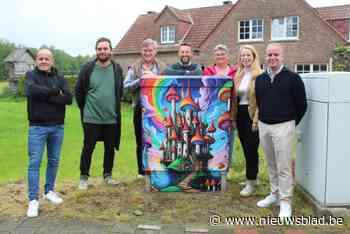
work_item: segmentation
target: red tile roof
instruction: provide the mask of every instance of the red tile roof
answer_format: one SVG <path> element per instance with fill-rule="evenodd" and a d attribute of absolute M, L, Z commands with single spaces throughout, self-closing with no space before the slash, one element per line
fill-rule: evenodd
<path fill-rule="evenodd" d="M 139 52 L 142 41 L 147 38 L 152 38 L 154 34 L 154 29 L 153 25 L 154 19 L 159 15 L 156 13 L 149 13 L 151 14 L 147 14 L 138 16 L 138 17 L 134 23 L 120 41 L 114 50 L 115 53 L 122 53 Z"/>
<path fill-rule="evenodd" d="M 172 7 L 169 6 L 168 8 L 172 11 L 179 20 L 182 21 L 189 23 L 192 23 L 191 17 L 189 13 L 187 12 L 182 11 L 176 8 Z"/>
<path fill-rule="evenodd" d="M 122 54 L 139 53 L 140 48 L 139 48 L 143 40 L 147 38 L 159 38 L 159 29 L 155 27 L 155 23 L 165 10 L 170 10 L 178 20 L 186 23 L 190 25 L 187 33 L 184 33 L 184 37 L 175 43 L 185 42 L 191 44 L 193 48 L 199 48 L 202 44 L 218 26 L 230 11 L 234 8 L 235 4 L 227 4 L 218 6 L 195 8 L 182 10 L 169 6 L 165 6 L 163 10 L 159 13 L 154 12 L 148 14 L 140 15 L 129 29 L 113 51 L 115 54 Z M 329 20 L 350 18 L 350 5 L 344 5 L 340 6 L 336 6 L 316 8 L 315 9 L 323 20 Z M 159 51 L 172 51 L 177 50 L 179 44 L 171 44 L 173 45 L 160 46 Z"/>
<path fill-rule="evenodd" d="M 199 8 L 184 10 L 190 13 L 194 23 L 190 31 L 184 40 L 184 42 L 191 44 L 195 48 L 199 48 L 206 38 L 216 29 L 219 24 L 230 11 L 234 6 L 229 4 L 227 5 L 218 6 Z"/>
<path fill-rule="evenodd" d="M 147 38 L 156 38 L 156 33 L 160 33 L 158 29 L 154 27 L 155 22 L 160 14 L 167 8 L 173 13 L 178 20 L 188 23 L 191 23 L 190 29 L 180 41 L 191 44 L 195 48 L 199 48 L 200 46 L 206 39 L 217 27 L 234 6 L 231 4 L 224 5 L 180 10 L 170 6 L 166 6 L 161 13 L 144 14 L 139 16 L 118 44 L 114 50 L 114 53 L 118 54 L 129 53 L 139 53 L 139 48 L 143 40 Z M 166 50 L 178 50 L 176 45 L 159 47 L 159 51 Z"/>
<path fill-rule="evenodd" d="M 343 5 L 327 7 L 316 8 L 316 9 L 319 13 L 322 19 L 326 20 L 330 20 L 341 19 L 350 18 L 350 4 L 348 5 Z"/>

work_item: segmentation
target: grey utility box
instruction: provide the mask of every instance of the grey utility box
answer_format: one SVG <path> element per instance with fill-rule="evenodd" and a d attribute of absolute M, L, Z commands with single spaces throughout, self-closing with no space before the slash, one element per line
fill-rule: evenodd
<path fill-rule="evenodd" d="M 350 72 L 327 72 L 325 73 L 317 73 L 303 74 L 302 77 L 306 88 L 308 108 L 307 112 L 297 129 L 298 135 L 296 169 L 296 182 L 323 207 L 342 207 L 350 205 Z"/>

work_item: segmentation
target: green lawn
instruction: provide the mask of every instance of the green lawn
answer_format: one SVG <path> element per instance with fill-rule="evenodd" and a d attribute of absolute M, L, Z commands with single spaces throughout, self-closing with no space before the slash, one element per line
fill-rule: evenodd
<path fill-rule="evenodd" d="M 7 183 L 13 181 L 24 180 L 26 176 L 27 156 L 27 137 L 28 125 L 26 109 L 26 100 L 22 98 L 15 99 L 3 96 L 0 100 L 0 162 L 0 184 Z M 67 107 L 65 127 L 65 136 L 61 156 L 60 166 L 58 174 L 58 180 L 79 180 L 79 164 L 83 138 L 78 108 L 74 105 Z M 133 180 L 136 176 L 137 172 L 137 168 L 135 152 L 135 144 L 132 121 L 132 109 L 129 104 L 123 104 L 122 109 L 122 138 L 120 151 L 116 153 L 115 165 L 113 175 L 120 180 L 125 181 Z M 233 170 L 231 170 L 230 177 L 237 181 L 244 180 L 244 161 L 239 143 L 236 139 L 235 150 L 235 159 L 233 163 Z M 103 150 L 103 143 L 98 143 L 94 153 L 91 168 L 91 177 L 101 176 L 102 172 Z M 266 180 L 266 167 L 262 156 L 261 159 L 261 171 L 260 176 L 262 180 Z M 7 83 L 0 81 L 0 95 L 5 92 Z M 44 177 L 44 171 L 45 167 L 43 166 L 40 174 Z M 44 155 L 43 165 L 47 165 Z"/>
<path fill-rule="evenodd" d="M 23 98 L 16 99 L 7 97 L 1 97 L 7 90 L 7 82 L 0 82 L 0 172 L 0 184 L 21 180 L 24 180 L 26 176 L 27 158 L 27 141 L 28 125 L 26 107 L 26 100 Z M 64 143 L 62 149 L 58 180 L 79 180 L 79 164 L 83 138 L 78 108 L 74 105 L 67 107 Z M 128 104 L 124 104 L 122 109 L 123 113 L 123 123 L 122 142 L 120 151 L 116 153 L 115 167 L 113 172 L 115 176 L 121 180 L 129 180 L 135 178 L 137 170 L 136 159 L 134 154 L 135 148 L 132 123 L 132 110 Z M 91 176 L 102 176 L 103 147 L 103 143 L 98 143 L 95 150 L 91 167 Z M 43 166 L 40 174 L 43 176 L 45 167 Z M 42 164 L 46 165 L 46 160 L 44 155 Z"/>

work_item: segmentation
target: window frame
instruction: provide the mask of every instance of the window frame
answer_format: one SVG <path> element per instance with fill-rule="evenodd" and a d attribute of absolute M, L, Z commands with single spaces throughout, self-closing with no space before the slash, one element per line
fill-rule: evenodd
<path fill-rule="evenodd" d="M 176 29 L 175 25 L 162 25 L 164 26 L 160 26 L 160 44 L 171 44 L 175 43 L 176 39 Z M 171 36 L 171 31 L 173 28 L 173 40 L 170 40 Z M 163 38 L 163 30 L 165 30 L 165 38 Z"/>
<path fill-rule="evenodd" d="M 305 63 L 296 63 L 294 67 L 294 71 L 299 74 L 311 73 L 322 72 L 328 72 L 329 70 L 329 64 L 325 63 L 317 63 L 313 64 Z M 309 72 L 305 72 L 305 66 L 309 66 L 310 68 Z M 303 68 L 302 72 L 298 71 L 298 66 L 303 66 Z M 315 72 L 314 70 L 314 66 L 319 66 L 319 70 Z M 321 70 L 322 66 L 326 66 L 326 70 Z"/>
<path fill-rule="evenodd" d="M 262 18 L 251 18 L 253 19 L 239 20 L 238 23 L 238 42 L 251 42 L 264 41 L 264 19 Z M 253 22 L 254 20 L 259 21 L 261 21 L 261 29 L 262 27 L 261 34 L 261 38 L 252 38 L 253 34 Z M 249 22 L 249 38 L 247 39 L 241 39 L 241 22 Z"/>
<path fill-rule="evenodd" d="M 271 41 L 278 41 L 295 40 L 299 40 L 300 22 L 300 17 L 296 15 L 292 15 L 294 16 L 288 16 L 272 18 L 271 21 Z M 279 19 L 283 19 L 283 32 L 284 36 L 282 37 L 274 37 L 273 32 L 273 24 L 274 20 L 281 20 Z M 297 18 L 297 24 L 296 22 L 297 28 L 296 33 L 297 35 L 292 37 L 288 37 L 288 18 L 290 18 L 295 17 Z M 292 22 L 292 26 L 294 25 Z M 293 23 L 293 19 L 292 18 L 292 20 Z"/>

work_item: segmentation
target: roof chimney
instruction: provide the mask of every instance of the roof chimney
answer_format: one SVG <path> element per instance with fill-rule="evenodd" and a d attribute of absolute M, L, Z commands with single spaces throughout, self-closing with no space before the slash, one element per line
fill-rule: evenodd
<path fill-rule="evenodd" d="M 232 5 L 232 1 L 223 1 L 223 5 Z"/>

